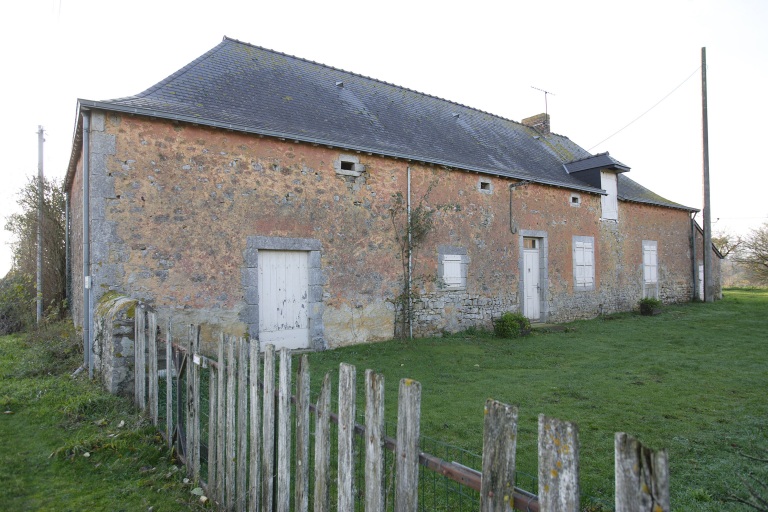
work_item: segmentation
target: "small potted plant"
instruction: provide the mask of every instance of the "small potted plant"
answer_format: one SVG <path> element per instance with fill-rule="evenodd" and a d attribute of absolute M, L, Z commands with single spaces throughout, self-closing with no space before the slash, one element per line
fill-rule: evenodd
<path fill-rule="evenodd" d="M 647 297 L 642 299 L 638 302 L 641 315 L 650 316 L 658 313 L 662 304 L 660 300 L 655 298 Z"/>

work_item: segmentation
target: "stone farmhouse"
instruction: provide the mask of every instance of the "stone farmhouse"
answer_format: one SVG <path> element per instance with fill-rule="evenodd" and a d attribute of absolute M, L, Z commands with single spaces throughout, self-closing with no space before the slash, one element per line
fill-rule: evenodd
<path fill-rule="evenodd" d="M 551 132 L 549 115 L 543 114 L 517 122 L 402 87 L 226 38 L 216 47 L 139 95 L 106 101 L 79 100 L 71 157 L 65 183 L 69 204 L 73 317 L 86 334 L 93 333 L 93 313 L 107 292 L 142 301 L 179 326 L 190 322 L 292 348 L 322 349 L 391 338 L 407 327 L 416 337 L 491 325 L 505 311 L 519 311 L 534 321 L 559 322 L 634 309 L 641 298 L 651 296 L 668 303 L 696 299 L 704 246 L 693 216 L 697 210 L 665 199 L 627 177 L 630 168 L 608 153 L 590 154 L 566 137 Z M 422 229 L 409 257 L 402 237 L 407 233 L 408 203 Z M 398 321 L 411 304 L 411 327 Z M 403 296 L 409 277 L 412 293 Z"/>

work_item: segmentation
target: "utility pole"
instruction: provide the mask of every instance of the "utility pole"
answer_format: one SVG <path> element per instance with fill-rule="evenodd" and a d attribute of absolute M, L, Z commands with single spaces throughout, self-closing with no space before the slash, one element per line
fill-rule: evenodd
<path fill-rule="evenodd" d="M 704 295 L 703 300 L 706 302 L 713 302 L 712 269 L 712 251 L 711 218 L 710 189 L 709 166 L 708 127 L 707 96 L 706 65 L 706 48 L 702 46 L 701 53 L 702 95 L 702 118 L 703 140 L 703 227 L 704 234 L 703 249 L 704 275 Z"/>
<path fill-rule="evenodd" d="M 37 311 L 36 318 L 38 327 L 42 321 L 43 311 L 43 297 L 42 280 L 43 252 L 42 248 L 43 238 L 43 214 L 44 192 L 43 154 L 44 134 L 43 126 L 39 125 L 38 134 L 38 197 L 37 220 L 37 260 L 36 301 Z"/>

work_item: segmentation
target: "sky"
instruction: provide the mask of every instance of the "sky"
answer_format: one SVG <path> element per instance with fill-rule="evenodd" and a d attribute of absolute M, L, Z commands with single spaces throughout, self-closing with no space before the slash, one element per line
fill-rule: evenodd
<path fill-rule="evenodd" d="M 744 234 L 768 221 L 768 170 L 759 150 L 767 141 L 764 128 L 768 115 L 768 3 L 763 0 L 645 0 L 641 2 L 586 0 L 437 2 L 413 0 L 364 1 L 162 0 L 19 0 L 0 4 L 0 34 L 4 112 L 0 138 L 4 158 L 0 191 L 0 221 L 15 211 L 18 191 L 38 172 L 38 125 L 45 129 L 44 175 L 63 180 L 71 153 L 77 99 L 103 100 L 138 94 L 217 45 L 226 36 L 433 95 L 517 121 L 545 111 L 545 97 L 553 131 L 566 136 L 592 153 L 607 152 L 631 168 L 628 176 L 666 198 L 699 209 L 703 207 L 702 178 L 703 166 L 701 48 L 706 46 L 711 194 L 713 230 Z M 0 230 L 0 277 L 11 267 L 10 233 Z"/>

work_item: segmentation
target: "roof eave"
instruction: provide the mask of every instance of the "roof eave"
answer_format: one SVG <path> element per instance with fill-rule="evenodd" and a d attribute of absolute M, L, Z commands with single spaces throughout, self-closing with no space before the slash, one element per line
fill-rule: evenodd
<path fill-rule="evenodd" d="M 700 210 L 695 208 L 689 207 L 682 205 L 675 205 L 664 203 L 648 200 L 634 199 L 622 197 L 618 197 L 619 200 L 627 202 L 632 202 L 642 204 L 647 204 L 656 206 L 669 208 L 681 210 L 689 212 L 699 212 Z"/>
<path fill-rule="evenodd" d="M 597 188 L 566 183 L 555 180 L 549 180 L 540 178 L 528 173 L 497 169 L 488 169 L 477 167 L 470 167 L 462 163 L 441 160 L 421 155 L 416 155 L 394 152 L 366 146 L 350 144 L 345 142 L 321 139 L 298 134 L 264 129 L 257 130 L 249 127 L 230 123 L 225 123 L 205 118 L 198 118 L 149 109 L 128 106 L 105 102 L 79 99 L 78 104 L 78 119 L 76 129 L 76 134 L 80 131 L 80 113 L 85 110 L 96 109 L 157 118 L 252 134 L 261 135 L 309 143 L 336 147 L 410 161 L 424 162 L 430 164 L 453 168 L 495 176 L 528 181 L 536 183 L 597 194 L 606 194 L 603 190 Z M 73 150 L 67 176 L 72 172 L 77 163 L 76 146 L 73 138 Z"/>
<path fill-rule="evenodd" d="M 70 157 L 64 182 L 64 190 L 69 191 L 76 171 L 77 163 L 82 152 L 82 111 L 84 110 L 81 103 L 83 100 L 78 99 L 76 110 L 76 120 L 72 140 L 72 144 Z"/>

